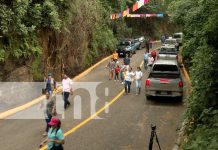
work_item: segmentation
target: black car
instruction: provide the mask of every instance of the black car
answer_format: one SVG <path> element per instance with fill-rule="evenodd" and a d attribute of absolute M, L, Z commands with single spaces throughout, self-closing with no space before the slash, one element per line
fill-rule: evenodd
<path fill-rule="evenodd" d="M 134 41 L 130 40 L 125 40 L 121 41 L 117 47 L 117 52 L 120 58 L 121 57 L 125 57 L 127 53 L 129 57 L 130 56 L 131 56 L 136 53 L 136 47 Z"/>

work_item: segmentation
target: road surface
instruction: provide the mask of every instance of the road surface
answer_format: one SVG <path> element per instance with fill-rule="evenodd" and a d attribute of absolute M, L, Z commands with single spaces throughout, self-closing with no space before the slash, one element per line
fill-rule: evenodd
<path fill-rule="evenodd" d="M 64 119 L 62 119 L 62 129 L 67 134 L 64 146 L 66 150 L 147 150 L 151 131 L 150 127 L 151 123 L 157 125 L 157 134 L 162 150 L 169 150 L 173 148 L 177 137 L 177 130 L 180 126 L 184 109 L 183 103 L 179 102 L 175 99 L 163 98 L 147 100 L 144 94 L 144 82 L 147 74 L 146 70 L 142 69 L 144 76 L 142 84 L 142 93 L 138 96 L 135 95 L 135 83 L 132 84 L 132 89 L 131 94 L 126 96 L 121 93 L 123 90 L 123 85 L 117 81 L 109 81 L 107 77 L 107 71 L 105 67 L 108 62 L 104 62 L 93 70 L 79 81 L 87 88 L 96 91 L 97 100 L 95 104 L 96 112 L 101 109 L 102 109 L 97 118 L 87 120 L 93 113 L 90 97 L 90 93 L 83 88 L 79 88 L 74 91 L 74 96 L 69 97 L 72 105 L 65 111 Z M 1 150 L 37 150 L 40 143 L 43 139 L 42 135 L 45 128 L 45 121 L 42 119 L 7 119 L 5 120 L 0 120 L 0 130 L 1 134 L 0 139 Z M 131 59 L 131 63 L 134 71 L 140 65 L 143 59 L 144 50 L 139 50 Z M 81 101 L 81 113 L 75 113 L 78 107 L 74 108 L 74 106 L 80 104 L 80 103 L 73 104 L 76 100 Z M 92 83 L 86 83 L 89 82 L 100 82 L 96 89 L 92 88 L 88 88 Z M 106 111 L 101 108 L 113 101 Z M 154 139 L 154 150 L 158 149 Z M 30 113 L 32 109 L 23 111 Z M 121 96 L 117 96 L 118 94 L 122 94 Z"/>

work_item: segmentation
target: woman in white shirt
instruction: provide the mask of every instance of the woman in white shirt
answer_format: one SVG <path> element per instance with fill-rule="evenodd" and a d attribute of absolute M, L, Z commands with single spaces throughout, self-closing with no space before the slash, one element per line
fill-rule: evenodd
<path fill-rule="evenodd" d="M 154 58 L 150 55 L 152 54 L 149 54 L 148 61 L 148 67 L 152 67 L 152 66 L 154 62 Z"/>
<path fill-rule="evenodd" d="M 126 94 L 130 93 L 131 85 L 131 84 L 133 80 L 134 75 L 135 76 L 134 72 L 133 72 L 131 67 L 130 66 L 127 72 L 126 71 L 125 80 L 125 92 Z"/>
<path fill-rule="evenodd" d="M 137 71 L 135 73 L 136 87 L 136 95 L 139 95 L 141 91 L 141 86 L 142 78 L 143 74 L 140 67 L 137 67 Z"/>

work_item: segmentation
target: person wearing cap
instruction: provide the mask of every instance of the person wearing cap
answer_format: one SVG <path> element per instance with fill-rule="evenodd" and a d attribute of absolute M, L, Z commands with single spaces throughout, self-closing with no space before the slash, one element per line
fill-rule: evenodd
<path fill-rule="evenodd" d="M 48 134 L 47 139 L 44 140 L 40 145 L 41 148 L 43 144 L 47 142 L 48 146 L 48 150 L 63 150 L 64 148 L 63 149 L 63 144 L 65 143 L 64 139 L 64 135 L 61 129 L 61 121 L 56 117 L 52 117 L 51 121 L 48 124 L 52 127 L 49 130 Z"/>
<path fill-rule="evenodd" d="M 68 99 L 70 94 L 72 94 L 73 93 L 72 86 L 73 83 L 71 79 L 65 74 L 63 74 L 62 87 L 62 93 L 64 101 L 64 106 L 65 110 L 69 105 L 70 107 L 70 103 Z"/>
<path fill-rule="evenodd" d="M 46 88 L 46 92 L 47 90 L 51 96 L 53 92 L 56 88 L 56 82 L 52 76 L 52 74 L 50 73 L 48 73 L 48 76 L 45 80 L 46 86 L 45 90 Z"/>
<path fill-rule="evenodd" d="M 156 54 L 157 56 L 156 51 L 157 50 L 152 50 L 150 54 L 152 54 L 150 55 L 154 58 L 154 62 L 156 59 Z"/>

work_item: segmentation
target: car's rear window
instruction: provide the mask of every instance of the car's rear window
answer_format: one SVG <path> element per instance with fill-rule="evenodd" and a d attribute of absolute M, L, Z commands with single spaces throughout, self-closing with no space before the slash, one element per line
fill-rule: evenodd
<path fill-rule="evenodd" d="M 175 48 L 161 48 L 159 52 L 159 54 L 177 54 L 177 52 Z"/>
<path fill-rule="evenodd" d="M 165 44 L 176 44 L 178 42 L 175 40 L 167 40 L 166 39 Z"/>
<path fill-rule="evenodd" d="M 151 72 L 149 76 L 149 78 L 162 78 L 173 79 L 180 78 L 180 77 L 179 73 L 161 73 Z"/>
<path fill-rule="evenodd" d="M 181 34 L 174 34 L 173 38 L 181 38 Z"/>
<path fill-rule="evenodd" d="M 130 42 L 126 41 L 122 41 L 121 43 L 120 41 L 120 46 L 130 46 Z"/>
<path fill-rule="evenodd" d="M 178 69 L 176 65 L 164 65 L 166 64 L 163 65 L 157 64 L 153 66 L 153 70 L 152 71 L 168 72 L 178 72 Z"/>

